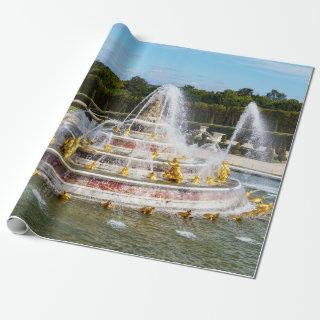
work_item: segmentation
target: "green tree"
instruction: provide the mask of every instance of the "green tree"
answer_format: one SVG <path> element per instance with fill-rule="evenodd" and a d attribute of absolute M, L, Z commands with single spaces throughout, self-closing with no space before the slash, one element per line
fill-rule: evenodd
<path fill-rule="evenodd" d="M 248 88 L 243 88 L 237 91 L 238 95 L 243 96 L 252 96 L 254 91 L 252 90 L 254 89 Z"/>
<path fill-rule="evenodd" d="M 153 86 L 147 83 L 147 81 L 142 78 L 138 76 L 136 76 L 131 79 L 127 81 L 125 81 L 125 89 L 132 93 L 133 95 L 144 98 L 146 96 L 153 91 L 156 87 L 157 86 Z"/>
<path fill-rule="evenodd" d="M 287 98 L 285 94 L 278 91 L 274 89 L 273 89 L 268 93 L 267 92 L 266 97 L 272 100 L 279 100 Z"/>

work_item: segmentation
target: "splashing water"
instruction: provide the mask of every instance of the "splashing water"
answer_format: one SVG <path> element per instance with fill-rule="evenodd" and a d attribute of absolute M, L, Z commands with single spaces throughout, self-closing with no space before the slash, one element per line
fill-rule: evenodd
<path fill-rule="evenodd" d="M 185 136 L 181 132 L 186 122 L 185 101 L 182 91 L 178 87 L 168 84 L 160 87 L 153 91 L 145 98 L 127 115 L 123 121 L 112 124 L 117 126 L 123 134 L 124 129 L 130 133 L 132 128 L 135 130 L 141 125 L 149 127 L 148 134 L 153 135 L 162 134 L 166 137 L 164 142 L 169 142 L 174 143 L 175 150 L 174 155 L 191 153 L 185 140 Z M 86 130 L 84 136 L 93 135 L 98 135 L 95 140 L 95 144 L 104 145 L 105 143 L 112 144 L 113 135 L 98 136 L 102 131 L 106 131 L 106 126 L 111 125 L 109 118 L 93 128 Z M 135 140 L 135 146 L 129 159 L 127 165 L 130 165 L 132 156 L 137 151 L 148 151 L 149 145 L 142 145 L 145 143 L 141 140 Z M 147 157 L 151 163 L 149 154 Z"/>
<path fill-rule="evenodd" d="M 196 235 L 193 233 L 188 231 L 182 230 L 176 230 L 176 233 L 181 236 L 186 238 L 194 240 L 195 238 L 196 240 Z"/>
<path fill-rule="evenodd" d="M 110 226 L 115 229 L 123 229 L 127 227 L 128 226 L 124 223 L 120 221 L 112 219 L 111 219 L 106 223 Z"/>
<path fill-rule="evenodd" d="M 173 85 L 167 84 L 169 85 L 164 85 L 158 88 L 154 91 L 145 99 L 139 104 L 135 107 L 133 111 L 125 118 L 124 122 L 130 119 L 131 116 L 135 116 L 133 120 L 130 127 L 131 127 L 135 120 L 145 118 L 149 114 L 150 116 L 150 109 L 156 107 L 160 107 L 157 111 L 155 124 L 156 130 L 163 120 L 173 127 L 179 128 L 185 119 L 184 98 L 182 93 L 180 89 Z M 132 112 L 139 110 L 136 115 Z"/>
<path fill-rule="evenodd" d="M 259 244 L 258 242 L 248 237 L 242 236 L 237 237 L 239 236 L 235 237 L 236 239 L 240 241 L 245 242 L 252 244 Z"/>
<path fill-rule="evenodd" d="M 244 111 L 241 115 L 239 120 L 236 126 L 236 128 L 231 138 L 228 146 L 225 152 L 227 156 L 233 144 L 244 129 L 250 129 L 251 133 L 246 142 L 247 142 L 255 146 L 261 146 L 264 142 L 265 125 L 261 117 L 258 107 L 255 102 L 250 102 L 247 106 Z"/>
<path fill-rule="evenodd" d="M 42 212 L 46 214 L 48 213 L 48 210 L 47 205 L 45 201 L 41 196 L 41 195 L 38 190 L 37 190 L 33 188 L 34 189 L 31 189 L 32 192 L 37 201 L 38 204 Z"/>

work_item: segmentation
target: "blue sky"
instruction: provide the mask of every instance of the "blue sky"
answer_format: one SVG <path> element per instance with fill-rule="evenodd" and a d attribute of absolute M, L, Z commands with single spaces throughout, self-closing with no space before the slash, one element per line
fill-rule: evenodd
<path fill-rule="evenodd" d="M 236 90 L 246 87 L 254 89 L 255 93 L 264 94 L 273 89 L 286 93 L 287 97 L 303 101 L 306 94 L 309 80 L 312 73 L 312 67 L 237 56 L 164 45 L 137 41 L 124 24 L 116 24 L 113 28 L 96 58 L 112 69 L 123 81 L 138 75 L 153 84 L 163 84 L 168 83 L 180 86 L 187 84 L 210 91 L 222 91 L 226 89 Z"/>

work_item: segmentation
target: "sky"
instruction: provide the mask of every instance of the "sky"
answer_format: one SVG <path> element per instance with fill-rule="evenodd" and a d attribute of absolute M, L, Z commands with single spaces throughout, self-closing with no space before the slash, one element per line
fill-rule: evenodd
<path fill-rule="evenodd" d="M 143 42 L 136 40 L 124 24 L 115 24 L 98 55 L 97 59 L 109 67 L 121 80 L 128 80 L 135 76 L 140 76 L 150 83 L 158 85 L 165 84 L 173 84 L 177 86 L 191 85 L 197 88 L 209 91 L 222 91 L 226 89 L 237 90 L 243 88 L 253 88 L 255 93 L 263 95 L 275 89 L 286 94 L 288 98 L 304 101 L 313 68 L 311 67 L 259 59 L 217 53 L 186 48 Z"/>

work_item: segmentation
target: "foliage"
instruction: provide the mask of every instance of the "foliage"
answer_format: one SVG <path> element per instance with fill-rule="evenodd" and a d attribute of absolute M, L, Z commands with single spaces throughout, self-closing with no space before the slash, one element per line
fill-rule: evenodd
<path fill-rule="evenodd" d="M 286 98 L 286 95 L 283 93 L 281 93 L 274 89 L 272 89 L 269 93 L 265 94 L 267 95 L 265 96 L 271 100 L 281 100 Z"/>

